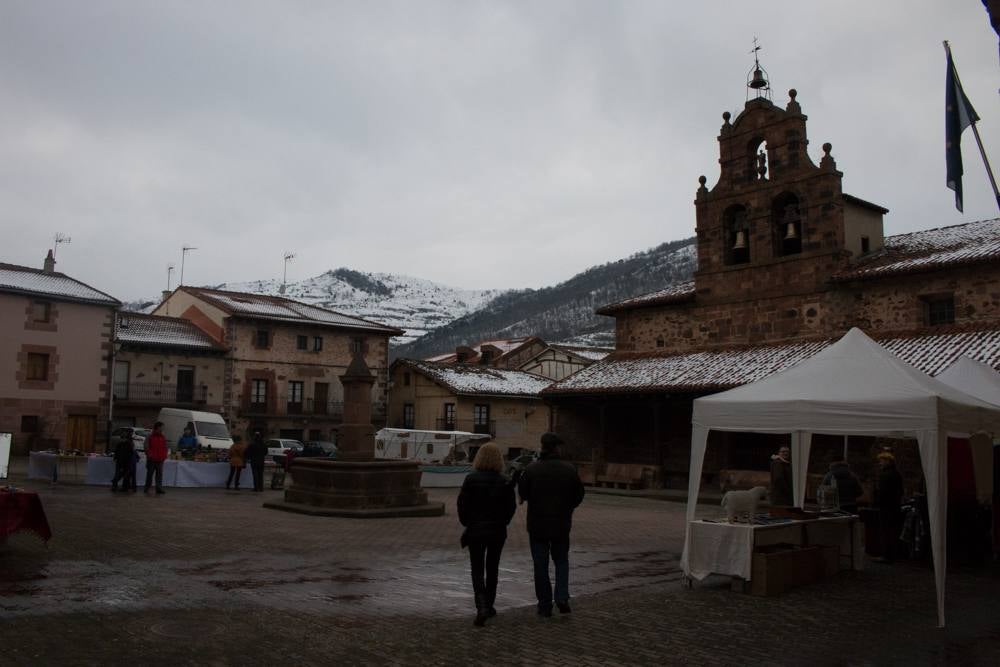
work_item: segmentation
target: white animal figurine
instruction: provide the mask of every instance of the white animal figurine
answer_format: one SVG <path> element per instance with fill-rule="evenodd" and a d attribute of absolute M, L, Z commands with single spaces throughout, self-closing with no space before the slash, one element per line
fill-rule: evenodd
<path fill-rule="evenodd" d="M 728 522 L 735 523 L 745 515 L 747 523 L 753 523 L 753 518 L 757 511 L 758 504 L 767 494 L 767 488 L 758 486 L 748 490 L 729 491 L 722 497 L 721 506 L 726 509 Z"/>

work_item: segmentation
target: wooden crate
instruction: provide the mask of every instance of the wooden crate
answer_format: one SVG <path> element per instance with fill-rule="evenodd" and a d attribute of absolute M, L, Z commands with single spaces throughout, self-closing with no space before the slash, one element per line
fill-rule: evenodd
<path fill-rule="evenodd" d="M 793 545 L 772 545 L 754 552 L 752 558 L 752 567 L 750 592 L 754 595 L 763 596 L 771 596 L 778 595 L 792 588 L 818 581 L 820 574 L 819 564 L 821 559 L 820 548 L 812 546 L 801 547 Z"/>

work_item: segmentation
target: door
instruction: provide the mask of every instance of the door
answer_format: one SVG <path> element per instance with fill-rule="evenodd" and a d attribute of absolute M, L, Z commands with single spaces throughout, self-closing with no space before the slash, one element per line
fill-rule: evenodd
<path fill-rule="evenodd" d="M 314 387 L 313 410 L 314 414 L 328 414 L 329 389 L 329 384 L 324 382 L 315 382 Z"/>
<path fill-rule="evenodd" d="M 96 417 L 91 415 L 68 415 L 67 425 L 66 449 L 88 452 L 94 451 L 96 435 Z"/>
<path fill-rule="evenodd" d="M 191 403 L 194 399 L 194 376 L 195 370 L 194 366 L 178 366 L 177 371 L 177 384 L 176 399 L 178 403 Z"/>

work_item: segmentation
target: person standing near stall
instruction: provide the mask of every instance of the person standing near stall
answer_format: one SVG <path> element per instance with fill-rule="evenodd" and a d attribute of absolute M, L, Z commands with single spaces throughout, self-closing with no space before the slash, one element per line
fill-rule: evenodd
<path fill-rule="evenodd" d="M 233 438 L 234 442 L 229 451 L 229 457 L 230 469 L 225 488 L 229 489 L 231 484 L 235 481 L 234 489 L 239 490 L 242 470 L 245 466 L 245 454 L 248 447 L 242 441 L 241 436 L 237 435 Z"/>
<path fill-rule="evenodd" d="M 794 505 L 792 475 L 790 460 L 790 448 L 786 446 L 781 446 L 777 455 L 772 456 L 770 468 L 771 483 L 770 488 L 770 505 L 790 507 Z"/>
<path fill-rule="evenodd" d="M 255 432 L 252 442 L 246 449 L 245 456 L 249 462 L 253 476 L 254 486 L 254 492 L 263 492 L 263 475 L 264 465 L 267 453 L 267 448 L 261 436 L 260 432 Z"/>
<path fill-rule="evenodd" d="M 899 539 L 901 520 L 901 507 L 903 492 L 903 479 L 896 466 L 894 455 L 889 451 L 884 451 L 878 454 L 879 472 L 875 494 L 876 504 L 879 510 L 879 527 L 883 550 L 883 562 L 894 563 L 897 543 Z"/>
<path fill-rule="evenodd" d="M 119 482 L 122 482 L 122 492 L 127 492 L 135 487 L 135 481 L 134 477 L 135 473 L 133 462 L 134 450 L 134 443 L 130 434 L 127 432 L 120 436 L 114 450 L 115 472 L 112 482 L 112 492 L 117 492 Z"/>
<path fill-rule="evenodd" d="M 152 433 L 147 438 L 145 447 L 146 453 L 146 476 L 144 492 L 148 493 L 155 474 L 155 494 L 161 495 L 165 493 L 163 489 L 163 470 L 164 462 L 168 456 L 168 448 L 165 436 L 162 432 L 163 423 L 158 421 L 154 424 Z"/>

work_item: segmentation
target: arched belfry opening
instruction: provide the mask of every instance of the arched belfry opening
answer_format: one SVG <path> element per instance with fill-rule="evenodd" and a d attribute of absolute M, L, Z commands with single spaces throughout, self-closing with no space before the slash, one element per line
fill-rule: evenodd
<path fill-rule="evenodd" d="M 725 246 L 724 255 L 724 264 L 729 265 L 744 264 L 750 262 L 751 250 L 751 240 L 748 213 L 746 207 L 739 205 L 733 205 L 726 209 L 723 215 L 723 237 Z"/>
<path fill-rule="evenodd" d="M 802 253 L 802 217 L 799 199 L 794 193 L 784 192 L 773 199 L 771 214 L 771 227 L 775 256 L 785 256 Z"/>
<path fill-rule="evenodd" d="M 769 169 L 767 144 L 763 137 L 755 137 L 748 142 L 746 154 L 747 166 L 746 172 L 748 176 L 748 180 L 751 182 L 768 180 L 768 175 Z"/>

